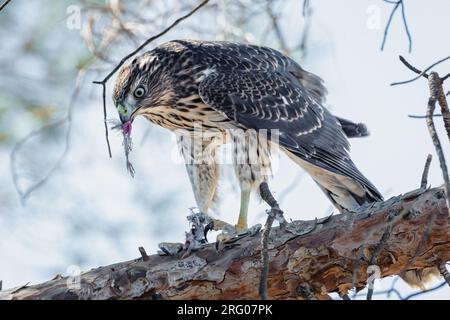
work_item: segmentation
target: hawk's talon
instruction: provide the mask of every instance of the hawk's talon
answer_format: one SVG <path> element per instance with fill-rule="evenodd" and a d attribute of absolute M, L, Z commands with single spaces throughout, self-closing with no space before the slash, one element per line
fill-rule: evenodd
<path fill-rule="evenodd" d="M 231 225 L 227 224 L 228 228 L 224 228 L 222 233 L 217 236 L 215 245 L 216 251 L 221 251 L 226 248 L 233 247 L 240 244 L 235 243 L 245 237 L 257 235 L 262 228 L 262 224 L 258 224 L 244 230 L 240 230 L 238 231 L 236 227 L 232 227 Z"/>
<path fill-rule="evenodd" d="M 207 237 L 208 232 L 212 230 L 214 230 L 214 221 L 209 222 L 205 227 L 204 230 L 204 237 L 207 242 L 208 242 Z"/>

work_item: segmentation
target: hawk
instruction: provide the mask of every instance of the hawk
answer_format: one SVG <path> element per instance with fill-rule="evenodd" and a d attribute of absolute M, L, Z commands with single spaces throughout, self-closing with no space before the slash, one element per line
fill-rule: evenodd
<path fill-rule="evenodd" d="M 320 78 L 300 67 L 294 60 L 271 48 L 230 42 L 183 40 L 175 40 L 163 44 L 151 51 L 141 55 L 120 70 L 113 91 L 113 99 L 123 125 L 129 127 L 137 115 L 143 116 L 151 122 L 175 132 L 180 149 L 186 161 L 186 166 L 199 210 L 206 214 L 214 203 L 219 175 L 218 147 L 231 141 L 233 153 L 233 162 L 241 193 L 239 218 L 235 228 L 239 231 L 247 229 L 247 212 L 251 192 L 270 176 L 270 146 L 275 144 L 310 175 L 338 210 L 352 210 L 364 204 L 382 200 L 382 196 L 373 185 L 357 168 L 350 158 L 348 137 L 367 135 L 365 127 L 334 116 L 324 106 L 326 90 Z M 259 137 L 262 131 L 269 132 L 264 140 Z"/>

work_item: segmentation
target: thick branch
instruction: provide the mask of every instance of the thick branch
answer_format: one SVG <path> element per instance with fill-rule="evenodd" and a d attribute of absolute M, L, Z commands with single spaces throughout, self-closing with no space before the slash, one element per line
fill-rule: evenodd
<path fill-rule="evenodd" d="M 318 299 L 328 299 L 328 292 L 339 292 L 342 297 L 352 286 L 352 279 L 357 289 L 365 288 L 368 276 L 367 269 L 371 262 L 378 266 L 383 277 L 399 274 L 404 268 L 420 270 L 437 266 L 450 259 L 450 219 L 446 210 L 443 188 L 435 188 L 428 190 L 421 189 L 376 204 L 360 213 L 346 213 L 315 221 L 297 221 L 287 224 L 282 229 L 273 227 L 270 237 L 268 251 L 270 259 L 268 283 L 268 297 L 272 299 L 301 298 L 301 291 L 305 288 Z M 0 292 L 0 299 L 186 299 L 240 299 L 258 298 L 258 287 L 261 264 L 260 255 L 261 242 L 260 235 L 240 239 L 238 245 L 218 254 L 211 245 L 183 259 L 174 257 L 154 255 L 91 270 L 82 274 L 78 286 L 75 278 L 59 277 L 44 283 Z M 391 224 L 389 236 L 373 261 L 374 254 L 389 222 Z M 430 235 L 423 241 L 422 236 L 426 230 Z M 361 247 L 363 254 L 357 255 Z"/>

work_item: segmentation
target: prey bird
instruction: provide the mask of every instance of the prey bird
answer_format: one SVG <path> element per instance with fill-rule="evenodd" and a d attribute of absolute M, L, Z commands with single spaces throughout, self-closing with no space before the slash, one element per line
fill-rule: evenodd
<path fill-rule="evenodd" d="M 217 197 L 216 193 L 219 176 L 217 148 L 226 143 L 232 143 L 235 171 L 241 192 L 239 218 L 234 228 L 237 233 L 247 230 L 247 213 L 251 192 L 270 176 L 270 149 L 267 145 L 275 144 L 310 175 L 337 209 L 352 211 L 365 204 L 382 200 L 381 194 L 367 178 L 360 172 L 350 158 L 348 137 L 364 136 L 368 134 L 365 126 L 334 116 L 324 106 L 326 91 L 321 78 L 304 70 L 294 60 L 271 48 L 230 42 L 183 40 L 175 40 L 163 44 L 152 50 L 141 55 L 119 71 L 113 92 L 113 99 L 123 125 L 128 128 L 137 116 L 143 116 L 151 122 L 175 132 L 180 149 L 186 161 L 186 166 L 197 205 L 201 213 L 207 214 Z M 270 132 L 266 140 L 258 138 L 261 131 L 276 132 L 276 140 Z M 199 141 L 195 142 L 198 131 L 204 133 Z"/>

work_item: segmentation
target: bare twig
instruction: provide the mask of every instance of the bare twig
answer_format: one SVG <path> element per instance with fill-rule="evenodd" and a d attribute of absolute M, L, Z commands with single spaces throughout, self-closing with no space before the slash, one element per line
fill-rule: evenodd
<path fill-rule="evenodd" d="M 410 115 L 412 114 L 408 115 L 409 118 L 418 119 L 425 119 L 428 117 L 425 115 Z M 442 117 L 442 114 L 433 114 L 433 117 Z"/>
<path fill-rule="evenodd" d="M 404 65 L 414 72 L 418 74 L 419 75 L 411 79 L 403 81 L 391 83 L 390 85 L 392 86 L 405 84 L 410 83 L 420 78 L 420 77 L 424 77 L 428 79 L 428 75 L 426 72 L 430 70 L 434 67 L 443 62 L 450 59 L 450 55 L 434 63 L 422 71 L 421 71 L 414 67 L 409 63 L 408 63 L 404 57 L 400 56 L 399 57 L 400 59 Z"/>
<path fill-rule="evenodd" d="M 436 103 L 439 98 L 439 94 L 438 87 L 441 83 L 440 79 L 437 73 L 432 72 L 428 78 L 429 82 L 430 94 L 427 111 L 427 123 L 428 129 L 436 151 L 440 164 L 444 182 L 444 187 L 446 198 L 447 209 L 450 215 L 450 181 L 446 162 L 441 143 L 436 130 L 433 119 L 433 114 L 435 109 Z"/>
<path fill-rule="evenodd" d="M 444 77 L 439 79 L 436 84 L 438 99 L 437 98 L 440 108 L 441 106 L 441 112 L 443 119 L 445 130 L 446 130 L 449 141 L 450 141 L 450 112 L 447 100 L 442 85 L 446 78 L 448 77 Z"/>
<path fill-rule="evenodd" d="M 108 128 L 106 122 L 107 117 L 106 102 L 105 91 L 106 93 L 106 83 L 119 69 L 127 60 L 139 52 L 145 47 L 153 41 L 164 35 L 177 25 L 182 21 L 186 19 L 192 15 L 202 7 L 206 5 L 210 0 L 203 0 L 203 1 L 191 10 L 191 11 L 175 20 L 174 22 L 162 31 L 155 35 L 149 38 L 145 41 L 137 48 L 133 51 L 121 59 L 121 61 L 114 67 L 112 71 L 107 74 L 103 80 L 99 81 L 93 81 L 94 84 L 100 84 L 103 88 L 102 96 L 103 100 L 103 108 L 105 127 L 105 136 L 108 148 L 108 153 L 111 158 L 111 150 L 108 135 Z"/>
<path fill-rule="evenodd" d="M 262 263 L 261 271 L 259 287 L 259 293 L 262 300 L 267 300 L 267 285 L 269 269 L 269 264 L 268 245 L 271 227 L 276 218 L 282 226 L 285 222 L 286 223 L 283 217 L 283 213 L 280 209 L 278 203 L 271 193 L 268 186 L 267 182 L 262 182 L 260 185 L 260 193 L 261 197 L 271 208 L 268 212 L 268 216 L 265 225 L 263 233 L 261 239 L 261 265 Z"/>
<path fill-rule="evenodd" d="M 402 299 L 403 300 L 408 300 L 414 297 L 425 294 L 426 293 L 432 292 L 437 290 L 445 286 L 446 284 L 446 282 L 442 282 L 442 283 L 434 287 L 429 289 L 423 290 L 420 291 L 409 295 Z"/>
<path fill-rule="evenodd" d="M 441 108 L 441 116 L 443 117 L 444 125 L 449 139 L 450 141 L 450 112 L 445 94 L 442 85 L 445 80 L 450 76 L 450 74 L 446 75 L 445 77 L 441 78 L 437 75 L 434 80 L 434 88 L 435 92 L 434 93 L 439 104 Z M 408 83 L 418 79 L 418 78 L 422 76 L 428 79 L 429 75 L 425 72 L 440 63 L 450 58 L 450 56 L 439 61 L 435 63 L 422 72 L 413 66 L 409 63 L 400 55 L 400 60 L 411 70 L 420 75 L 413 79 L 406 81 L 394 83 L 390 85 L 395 85 Z M 420 118 L 420 116 L 414 116 L 414 118 Z M 431 116 L 440 116 L 434 114 Z"/>
<path fill-rule="evenodd" d="M 1 11 L 8 5 L 11 0 L 5 0 L 0 6 L 0 11 Z"/>
<path fill-rule="evenodd" d="M 402 18 L 404 26 L 405 31 L 408 38 L 408 51 L 411 52 L 412 50 L 412 38 L 407 24 L 407 20 L 406 18 L 404 1 L 403 0 L 393 1 L 387 1 L 385 0 L 385 2 L 390 4 L 394 4 L 394 6 L 391 12 L 385 27 L 383 38 L 381 46 L 381 52 L 382 50 L 383 52 L 386 41 L 391 23 L 395 14 L 395 13 L 400 6 L 401 8 Z"/>
<path fill-rule="evenodd" d="M 109 157 L 111 158 L 112 156 L 111 148 L 109 140 L 109 132 L 107 122 L 106 102 L 106 83 L 100 83 L 102 86 L 102 95 L 103 107 L 104 119 L 105 137 L 107 145 Z"/>
<path fill-rule="evenodd" d="M 438 157 L 443 177 L 445 194 L 446 198 L 447 210 L 450 215 L 450 179 L 448 174 L 448 170 L 441 143 L 436 130 L 433 119 L 436 104 L 439 100 L 443 116 L 447 115 L 447 118 L 443 120 L 450 140 L 450 114 L 448 108 L 448 106 L 442 86 L 442 80 L 436 72 L 432 72 L 428 75 L 426 72 L 438 64 L 447 60 L 450 59 L 450 56 L 442 59 L 434 63 L 429 67 L 422 71 L 419 70 L 406 61 L 401 55 L 400 59 L 404 65 L 414 72 L 418 74 L 416 78 L 406 81 L 395 83 L 391 85 L 408 83 L 417 79 L 422 76 L 428 79 L 430 95 L 427 106 L 426 121 L 429 132 Z"/>
<path fill-rule="evenodd" d="M 259 293 L 262 300 L 268 300 L 267 291 L 267 287 L 269 268 L 269 264 L 268 245 L 271 227 L 275 219 L 274 215 L 271 214 L 270 210 L 265 224 L 264 229 L 262 236 L 261 247 L 262 245 L 261 254 L 261 261 L 262 265 L 261 270 L 259 288 Z"/>
<path fill-rule="evenodd" d="M 384 46 L 386 41 L 390 26 L 394 15 L 400 4 L 400 1 L 397 1 L 391 12 L 385 27 L 383 38 L 381 46 L 381 51 L 385 50 L 384 49 Z M 389 3 L 391 3 L 390 1 Z"/>
<path fill-rule="evenodd" d="M 401 2 L 401 8 L 402 18 L 404 26 L 405 31 L 408 38 L 408 52 L 411 53 L 412 49 L 412 38 L 408 27 L 407 22 L 405 11 L 405 5 L 403 0 Z"/>
<path fill-rule="evenodd" d="M 143 247 L 139 247 L 138 249 L 141 255 L 143 261 L 148 261 L 149 259 L 149 257 L 146 252 L 144 248 Z"/>
<path fill-rule="evenodd" d="M 306 17 L 308 15 L 310 8 L 310 1 L 308 0 L 304 0 L 303 3 L 302 9 L 302 13 L 303 17 Z"/>
<path fill-rule="evenodd" d="M 422 175 L 420 187 L 425 189 L 427 187 L 428 181 L 428 177 L 430 166 L 432 159 L 432 155 L 430 154 L 428 154 L 424 168 Z"/>

